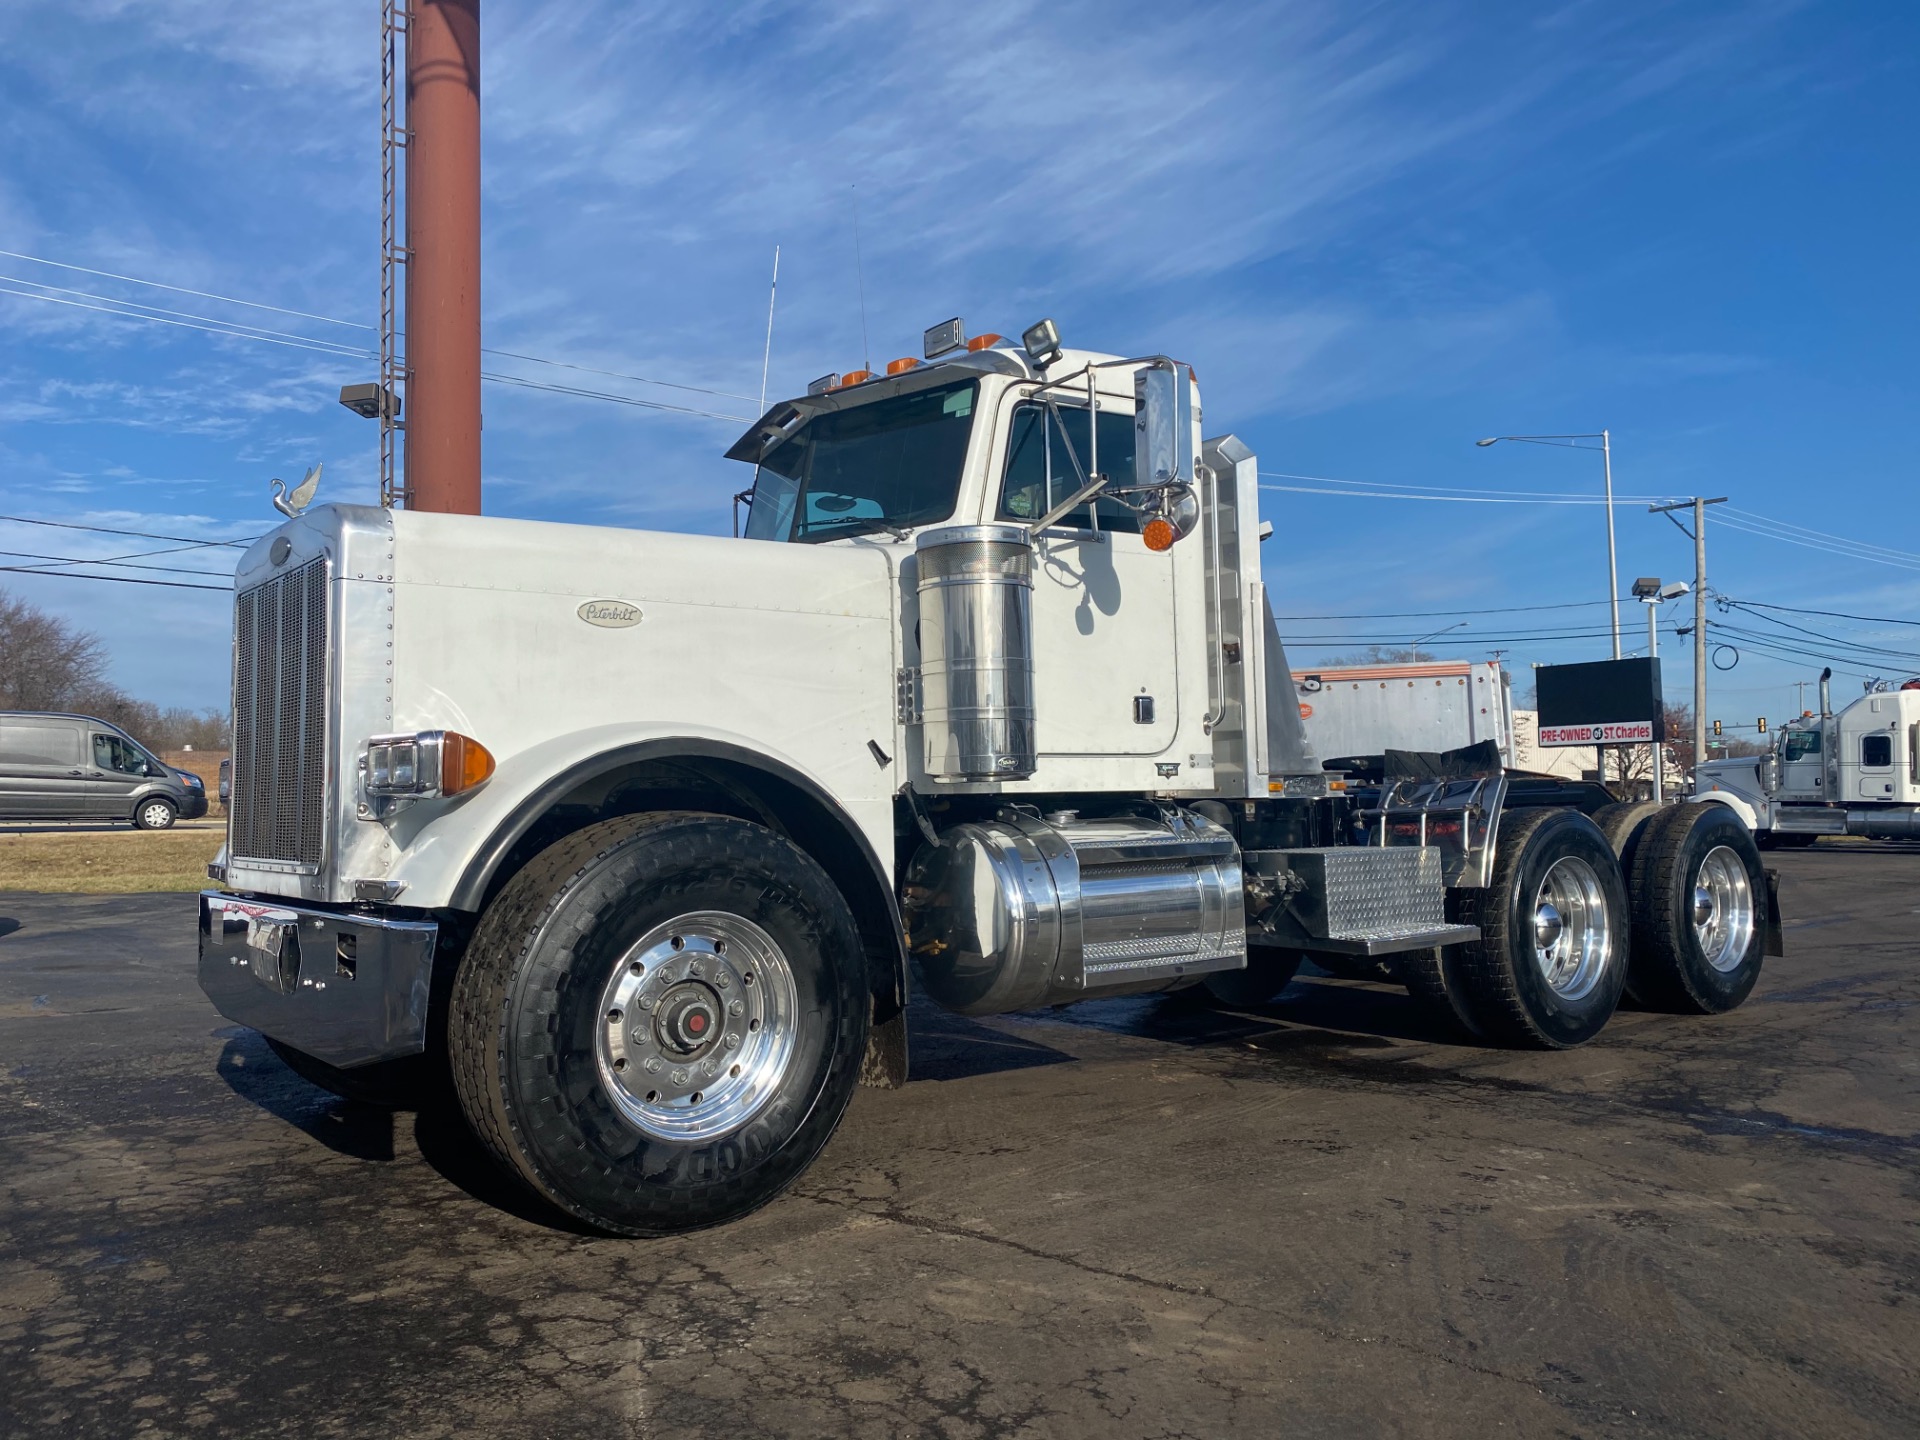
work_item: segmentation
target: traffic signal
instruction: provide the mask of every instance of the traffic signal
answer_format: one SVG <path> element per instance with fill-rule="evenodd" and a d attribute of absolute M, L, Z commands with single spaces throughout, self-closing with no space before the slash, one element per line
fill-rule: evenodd
<path fill-rule="evenodd" d="M 1721 736 L 1722 732 L 1722 722 L 1716 718 L 1712 723 L 1712 732 L 1715 737 Z"/>
<path fill-rule="evenodd" d="M 1758 733 L 1763 734 L 1767 733 L 1767 719 L 1763 716 L 1758 719 L 1757 723 Z"/>

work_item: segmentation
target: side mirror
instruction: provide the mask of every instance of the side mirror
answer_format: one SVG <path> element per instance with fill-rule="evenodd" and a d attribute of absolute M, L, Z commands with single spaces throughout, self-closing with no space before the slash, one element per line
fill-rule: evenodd
<path fill-rule="evenodd" d="M 1160 487 L 1194 483 L 1191 390 L 1186 369 L 1163 357 L 1135 373 L 1136 435 L 1135 486 Z"/>

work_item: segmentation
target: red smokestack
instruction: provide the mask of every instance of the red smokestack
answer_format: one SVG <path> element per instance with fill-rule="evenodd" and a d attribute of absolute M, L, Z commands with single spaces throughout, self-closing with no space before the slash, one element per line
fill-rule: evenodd
<path fill-rule="evenodd" d="M 415 0 L 407 36 L 406 160 L 407 300 L 405 311 L 407 360 L 406 473 L 412 509 L 478 515 L 481 509 L 480 422 L 480 149 L 478 0 Z"/>

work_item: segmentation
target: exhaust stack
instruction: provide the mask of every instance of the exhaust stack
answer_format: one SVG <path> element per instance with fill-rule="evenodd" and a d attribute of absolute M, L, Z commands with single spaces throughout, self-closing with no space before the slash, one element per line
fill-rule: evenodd
<path fill-rule="evenodd" d="M 1830 667 L 1825 667 L 1822 671 L 1819 682 L 1819 691 L 1820 713 L 1822 719 L 1830 719 L 1833 715 L 1830 692 L 1830 680 L 1832 672 Z"/>
<path fill-rule="evenodd" d="M 406 474 L 411 509 L 477 515 L 481 510 L 481 426 L 479 0 L 417 0 L 408 27 L 406 64 L 408 148 L 406 164 L 407 292 L 407 360 Z"/>

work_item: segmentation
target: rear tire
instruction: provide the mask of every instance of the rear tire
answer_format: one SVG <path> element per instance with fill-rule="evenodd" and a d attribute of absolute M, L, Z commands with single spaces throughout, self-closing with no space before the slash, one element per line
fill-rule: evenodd
<path fill-rule="evenodd" d="M 163 830 L 171 827 L 175 822 L 177 812 L 171 802 L 163 798 L 148 798 L 140 802 L 133 815 L 133 823 L 136 828 L 151 830 Z"/>
<path fill-rule="evenodd" d="M 1532 809 L 1506 813 L 1500 820 L 1493 873 L 1488 888 L 1458 891 L 1460 920 L 1481 927 L 1481 940 L 1459 947 L 1460 974 L 1472 1008 L 1490 1039 L 1509 1045 L 1554 1049 L 1576 1047 L 1597 1035 L 1615 1011 L 1627 974 L 1628 910 L 1625 885 L 1613 849 L 1593 821 L 1571 809 Z"/>
<path fill-rule="evenodd" d="M 1269 1003 L 1291 983 L 1306 956 L 1300 950 L 1275 947 L 1250 945 L 1245 969 L 1214 972 L 1202 977 L 1202 985 L 1214 1000 L 1225 1005 L 1239 1007 L 1256 1007 Z"/>
<path fill-rule="evenodd" d="M 864 951 L 848 904 L 817 864 L 789 841 L 758 825 L 729 817 L 678 813 L 612 819 L 565 838 L 531 861 L 488 906 L 455 978 L 449 1012 L 449 1051 L 460 1105 L 483 1144 L 537 1194 L 578 1220 L 612 1234 L 658 1237 L 736 1219 L 768 1202 L 803 1172 L 837 1128 L 859 1075 L 869 1017 Z"/>
<path fill-rule="evenodd" d="M 1631 984 L 1635 1000 L 1650 1007 L 1679 1013 L 1712 1014 L 1731 1010 L 1743 1002 L 1756 984 L 1764 960 L 1767 890 L 1757 847 L 1745 824 L 1722 805 L 1689 803 L 1677 806 L 1649 826 L 1635 854 L 1630 883 L 1633 910 Z"/>
<path fill-rule="evenodd" d="M 276 1055 L 296 1074 L 313 1085 L 349 1101 L 387 1110 L 417 1109 L 428 1090 L 429 1072 L 425 1056 L 409 1057 L 347 1068 L 332 1065 L 271 1037 L 263 1037 Z"/>

